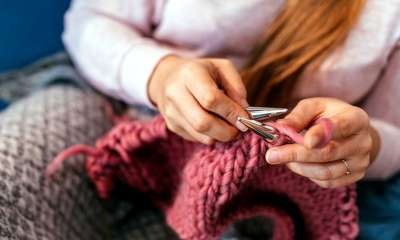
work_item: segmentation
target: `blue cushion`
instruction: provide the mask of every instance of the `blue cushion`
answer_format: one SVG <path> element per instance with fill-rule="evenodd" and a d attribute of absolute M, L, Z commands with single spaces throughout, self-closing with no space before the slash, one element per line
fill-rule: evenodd
<path fill-rule="evenodd" d="M 0 72 L 11 69 L 20 67 L 30 63 L 39 58 L 61 50 L 63 49 L 60 36 L 63 28 L 63 16 L 69 4 L 69 0 L 37 0 L 33 1 L 19 0 L 1 0 L 0 15 Z"/>

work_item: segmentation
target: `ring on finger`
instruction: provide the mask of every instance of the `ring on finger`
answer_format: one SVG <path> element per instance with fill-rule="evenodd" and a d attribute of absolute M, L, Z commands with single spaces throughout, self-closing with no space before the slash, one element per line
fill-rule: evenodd
<path fill-rule="evenodd" d="M 345 175 L 351 175 L 351 171 L 348 163 L 346 159 L 342 159 L 342 161 L 345 166 L 346 170 Z"/>

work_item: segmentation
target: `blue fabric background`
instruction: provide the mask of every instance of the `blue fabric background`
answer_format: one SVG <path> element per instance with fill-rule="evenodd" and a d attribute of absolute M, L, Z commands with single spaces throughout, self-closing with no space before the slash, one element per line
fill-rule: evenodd
<path fill-rule="evenodd" d="M 39 58 L 63 49 L 60 37 L 63 26 L 63 15 L 69 4 L 69 0 L 36 0 L 32 1 L 28 0 L 0 0 L 0 72 L 20 67 L 30 63 Z"/>
<path fill-rule="evenodd" d="M 400 240 L 400 174 L 398 174 L 385 182 L 363 182 L 358 185 L 358 202 L 360 213 L 360 224 L 361 230 L 359 240 Z"/>

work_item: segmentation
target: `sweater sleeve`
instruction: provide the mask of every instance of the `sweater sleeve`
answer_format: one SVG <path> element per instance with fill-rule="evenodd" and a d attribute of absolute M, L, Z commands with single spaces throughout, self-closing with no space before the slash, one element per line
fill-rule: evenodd
<path fill-rule="evenodd" d="M 129 0 L 75 0 L 65 16 L 65 30 L 63 34 L 63 41 L 75 64 L 86 79 L 96 88 L 102 92 L 131 104 L 140 103 L 151 105 L 147 95 L 147 83 L 155 67 L 162 58 L 171 54 L 183 54 L 184 50 L 160 43 L 151 38 L 152 30 L 158 24 L 160 12 L 164 1 L 160 0 L 139 0 L 135 1 Z"/>
<path fill-rule="evenodd" d="M 380 136 L 381 142 L 381 147 L 378 155 L 376 159 L 373 163 L 369 168 L 366 175 L 366 179 L 376 179 L 376 180 L 388 178 L 392 176 L 400 170 L 400 149 L 399 145 L 400 133 L 400 127 L 392 124 L 388 122 L 377 119 L 372 119 L 371 124 L 378 132 Z"/>
<path fill-rule="evenodd" d="M 400 112 L 399 108 L 400 98 L 400 42 L 399 42 L 393 52 L 386 67 L 374 89 L 368 98 L 364 106 L 371 117 L 371 125 L 378 131 L 381 141 L 381 147 L 377 157 L 368 170 L 366 177 L 370 179 L 384 179 L 390 177 L 400 171 Z"/>

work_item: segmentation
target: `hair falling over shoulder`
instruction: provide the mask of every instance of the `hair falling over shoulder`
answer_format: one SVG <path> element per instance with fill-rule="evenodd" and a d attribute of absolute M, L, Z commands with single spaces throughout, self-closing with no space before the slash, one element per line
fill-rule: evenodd
<path fill-rule="evenodd" d="M 244 82 L 248 91 L 249 102 L 254 105 L 277 104 L 284 105 L 288 104 L 287 100 L 292 88 L 304 69 L 316 69 L 331 52 L 342 44 L 355 24 L 356 24 L 366 0 L 287 0 L 286 4 L 279 15 L 262 36 L 258 45 L 254 50 L 253 54 L 246 68 L 241 71 Z"/>

